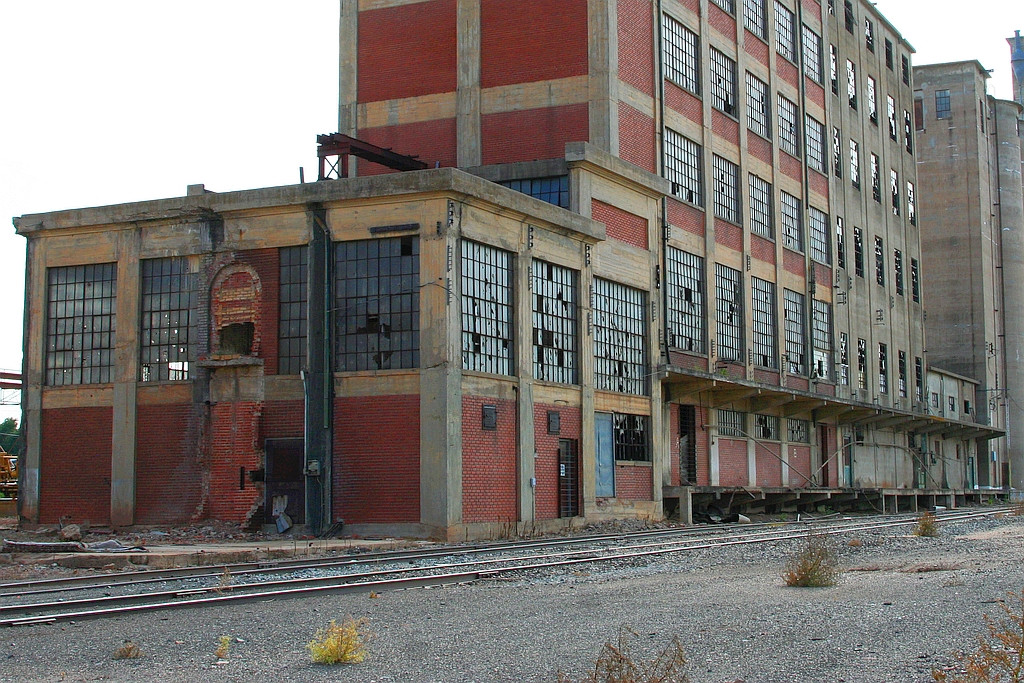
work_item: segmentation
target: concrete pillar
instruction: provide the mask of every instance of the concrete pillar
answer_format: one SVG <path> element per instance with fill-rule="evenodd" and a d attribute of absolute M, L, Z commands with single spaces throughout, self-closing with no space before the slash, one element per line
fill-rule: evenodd
<path fill-rule="evenodd" d="M 358 138 L 357 102 L 358 96 L 358 0 L 341 0 L 340 7 L 339 46 L 339 109 L 338 132 Z M 355 177 L 357 158 L 349 158 L 348 177 Z"/>
<path fill-rule="evenodd" d="M 113 527 L 133 525 L 135 516 L 136 398 L 136 391 L 139 369 L 139 301 L 141 228 L 118 232 L 118 243 L 116 317 L 117 323 L 114 354 L 115 360 L 114 373 L 111 478 L 111 523 Z"/>
<path fill-rule="evenodd" d="M 457 163 L 459 167 L 473 167 L 482 165 L 481 119 L 480 52 L 480 0 L 458 0 L 457 11 L 457 48 L 458 54 L 456 103 L 457 109 Z"/>
<path fill-rule="evenodd" d="M 19 515 L 22 520 L 32 523 L 39 522 L 39 507 L 41 452 L 42 388 L 45 381 L 45 344 L 46 330 L 43 316 L 34 313 L 46 310 L 46 267 L 45 241 L 28 237 L 26 248 L 25 313 L 24 333 L 23 384 L 22 420 L 25 427 L 24 449 L 19 460 Z"/>
<path fill-rule="evenodd" d="M 590 143 L 607 152 L 618 155 L 618 100 L 617 3 L 611 0 L 588 0 L 589 43 L 588 47 L 589 69 L 589 121 Z"/>
<path fill-rule="evenodd" d="M 536 471 L 534 455 L 536 451 L 535 439 L 532 348 L 532 326 L 531 283 L 532 260 L 527 253 L 515 260 L 514 286 L 516 291 L 525 293 L 520 299 L 524 303 L 516 306 L 515 314 L 517 323 L 515 332 L 514 347 L 516 351 L 516 364 L 519 381 L 517 396 L 517 451 L 519 518 L 521 522 L 532 522 L 535 518 L 535 500 L 536 496 L 535 477 Z M 529 236 L 526 240 L 529 250 Z M 529 227 L 523 226 L 528 233 Z"/>

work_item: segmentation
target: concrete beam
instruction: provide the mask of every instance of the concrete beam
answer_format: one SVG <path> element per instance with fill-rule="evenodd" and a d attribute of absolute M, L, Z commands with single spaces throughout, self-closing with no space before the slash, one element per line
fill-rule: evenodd
<path fill-rule="evenodd" d="M 763 412 L 770 409 L 790 403 L 796 400 L 796 397 L 790 394 L 778 394 L 780 395 L 755 397 L 750 400 L 750 412 Z"/>
<path fill-rule="evenodd" d="M 798 399 L 795 403 L 785 406 L 781 412 L 783 416 L 788 417 L 801 414 L 808 413 L 827 404 L 825 400 L 818 400 Z"/>
<path fill-rule="evenodd" d="M 747 387 L 715 392 L 708 403 L 708 407 L 713 408 L 717 408 L 724 405 L 731 404 L 749 397 L 760 393 L 761 390 Z"/>

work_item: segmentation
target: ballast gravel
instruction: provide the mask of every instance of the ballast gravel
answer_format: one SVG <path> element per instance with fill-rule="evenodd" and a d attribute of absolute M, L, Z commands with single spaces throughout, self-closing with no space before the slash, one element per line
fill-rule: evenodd
<path fill-rule="evenodd" d="M 811 589 L 785 587 L 780 577 L 786 561 L 804 542 L 799 540 L 702 550 L 657 557 L 535 571 L 463 585 L 359 595 L 334 595 L 141 613 L 89 621 L 11 628 L 0 631 L 0 681 L 374 681 L 556 681 L 560 672 L 577 681 L 591 668 L 602 646 L 628 627 L 637 634 L 631 645 L 638 659 L 650 660 L 676 636 L 686 650 L 688 677 L 695 683 L 931 681 L 931 669 L 949 665 L 953 651 L 973 648 L 984 629 L 983 615 L 1001 615 L 998 601 L 1024 589 L 1024 516 L 944 524 L 936 538 L 910 536 L 909 527 L 845 534 L 832 539 L 844 572 L 838 587 Z M 318 628 L 347 615 L 367 618 L 374 635 L 364 663 L 331 667 L 313 664 L 304 646 Z M 136 659 L 114 660 L 113 653 L 127 639 L 138 645 L 143 655 Z M 231 639 L 226 659 L 214 655 L 223 635 Z"/>

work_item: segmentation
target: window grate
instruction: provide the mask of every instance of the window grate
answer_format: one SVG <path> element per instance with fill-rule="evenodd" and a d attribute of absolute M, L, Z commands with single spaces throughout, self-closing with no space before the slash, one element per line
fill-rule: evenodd
<path fill-rule="evenodd" d="M 786 369 L 790 374 L 807 375 L 806 350 L 805 299 L 803 295 L 788 289 L 784 289 L 783 306 L 784 314 Z"/>
<path fill-rule="evenodd" d="M 713 155 L 712 165 L 714 175 L 713 198 L 715 216 L 737 224 L 742 224 L 742 213 L 740 209 L 739 190 L 739 166 L 717 155 Z"/>
<path fill-rule="evenodd" d="M 737 116 L 736 98 L 736 62 L 715 48 L 710 48 L 711 82 L 710 90 L 712 106 L 731 116 Z"/>
<path fill-rule="evenodd" d="M 650 461 L 650 453 L 648 439 L 648 416 L 613 413 L 613 440 L 614 456 L 616 460 L 627 461 Z"/>
<path fill-rule="evenodd" d="M 699 36 L 685 27 L 682 23 L 665 13 L 663 17 L 663 25 L 665 48 L 665 72 L 668 79 L 687 90 L 695 94 L 700 95 L 700 59 Z"/>
<path fill-rule="evenodd" d="M 191 363 L 194 359 L 195 323 L 192 313 L 196 295 L 196 276 L 189 271 L 188 259 L 184 257 L 155 258 L 141 261 L 140 371 L 142 381 L 188 380 L 191 374 Z"/>
<path fill-rule="evenodd" d="M 595 277 L 592 302 L 594 347 L 594 389 L 641 395 L 647 394 L 645 308 L 645 293 L 641 290 Z"/>
<path fill-rule="evenodd" d="M 764 367 L 774 369 L 778 368 L 776 348 L 777 333 L 775 284 L 752 276 L 752 304 L 753 324 L 752 347 L 754 358 L 754 364 Z"/>
<path fill-rule="evenodd" d="M 721 264 L 716 264 L 715 272 L 716 280 L 716 313 L 717 357 L 721 360 L 731 362 L 742 362 L 743 355 L 744 303 L 741 272 Z"/>
<path fill-rule="evenodd" d="M 462 357 L 463 369 L 511 376 L 514 370 L 513 335 L 513 315 L 512 256 L 510 252 L 467 240 L 462 240 Z"/>
<path fill-rule="evenodd" d="M 781 228 L 784 246 L 791 249 L 802 253 L 804 251 L 803 224 L 801 200 L 785 192 L 781 192 Z"/>
<path fill-rule="evenodd" d="M 47 321 L 46 384 L 51 386 L 112 382 L 114 340 L 116 328 L 117 263 L 104 263 L 51 268 L 47 269 Z"/>
<path fill-rule="evenodd" d="M 767 140 L 771 140 L 770 118 L 771 120 L 769 89 L 767 84 L 747 71 L 745 76 L 747 89 L 747 124 L 750 131 Z"/>
<path fill-rule="evenodd" d="M 718 435 L 722 437 L 745 437 L 745 414 L 738 411 L 720 409 L 716 411 L 717 413 Z"/>
<path fill-rule="evenodd" d="M 750 204 L 750 216 L 751 232 L 765 238 L 774 239 L 773 212 L 773 198 L 772 185 L 752 172 L 748 177 Z"/>
<path fill-rule="evenodd" d="M 799 443 L 810 443 L 810 436 L 809 421 L 799 419 L 787 418 L 787 431 L 788 441 Z"/>
<path fill-rule="evenodd" d="M 670 246 L 666 252 L 668 270 L 667 279 L 668 323 L 671 347 L 697 353 L 706 353 L 704 328 L 704 322 L 706 314 L 705 299 L 705 274 L 703 258 Z"/>
<path fill-rule="evenodd" d="M 754 414 L 754 437 L 758 439 L 780 441 L 780 417 L 758 414 Z"/>
<path fill-rule="evenodd" d="M 578 271 L 535 259 L 532 265 L 533 336 L 534 374 L 536 379 L 567 384 L 579 384 L 578 284 Z"/>
<path fill-rule="evenodd" d="M 703 207 L 702 156 L 702 149 L 700 145 L 670 129 L 665 128 L 665 167 L 666 179 L 672 183 L 672 191 L 674 195 L 688 202 Z"/>
<path fill-rule="evenodd" d="M 278 374 L 299 374 L 306 362 L 307 323 L 308 248 L 304 245 L 279 249 L 280 269 L 278 351 Z"/>

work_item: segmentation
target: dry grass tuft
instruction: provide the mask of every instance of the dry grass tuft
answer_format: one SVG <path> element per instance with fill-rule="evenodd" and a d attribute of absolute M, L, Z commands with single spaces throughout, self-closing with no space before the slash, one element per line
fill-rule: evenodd
<path fill-rule="evenodd" d="M 806 545 L 788 560 L 782 576 L 787 586 L 796 587 L 822 587 L 833 586 L 838 583 L 840 575 L 837 556 L 826 537 L 819 535 L 812 534 L 807 537 Z"/>
<path fill-rule="evenodd" d="M 919 517 L 913 531 L 914 535 L 922 537 L 936 537 L 939 533 L 939 523 L 935 514 L 931 511 L 927 511 Z"/>
<path fill-rule="evenodd" d="M 596 660 L 593 670 L 582 679 L 580 683 L 688 683 L 689 679 L 685 672 L 686 662 L 684 651 L 677 637 L 673 637 L 669 643 L 653 660 L 646 662 L 639 660 L 632 650 L 631 643 L 639 634 L 627 627 L 622 627 L 619 632 L 617 642 L 606 642 Z M 571 683 L 572 679 L 561 672 L 558 677 L 559 683 Z"/>
<path fill-rule="evenodd" d="M 113 657 L 115 660 L 128 659 L 134 659 L 142 656 L 142 652 L 138 645 L 129 639 L 126 639 L 122 645 L 114 651 Z"/>
<path fill-rule="evenodd" d="M 348 615 L 339 626 L 333 619 L 326 628 L 318 630 L 306 647 L 310 652 L 314 662 L 324 664 L 357 663 L 364 661 L 366 654 L 366 646 L 372 636 L 367 627 L 368 622 L 366 618 L 354 619 Z"/>
<path fill-rule="evenodd" d="M 989 633 L 978 636 L 979 648 L 971 654 L 957 653 L 955 665 L 947 669 L 932 669 L 932 678 L 938 683 L 1024 683 L 1024 589 L 1019 593 L 1008 593 L 1008 600 L 998 603 L 1005 616 L 997 620 L 985 614 L 985 623 Z"/>
<path fill-rule="evenodd" d="M 218 638 L 218 646 L 214 652 L 215 656 L 219 659 L 227 659 L 229 653 L 231 641 L 231 636 L 223 635 Z"/>
<path fill-rule="evenodd" d="M 853 538 L 848 541 L 847 545 L 850 547 L 855 548 L 862 547 L 864 544 L 862 540 L 858 538 Z"/>

